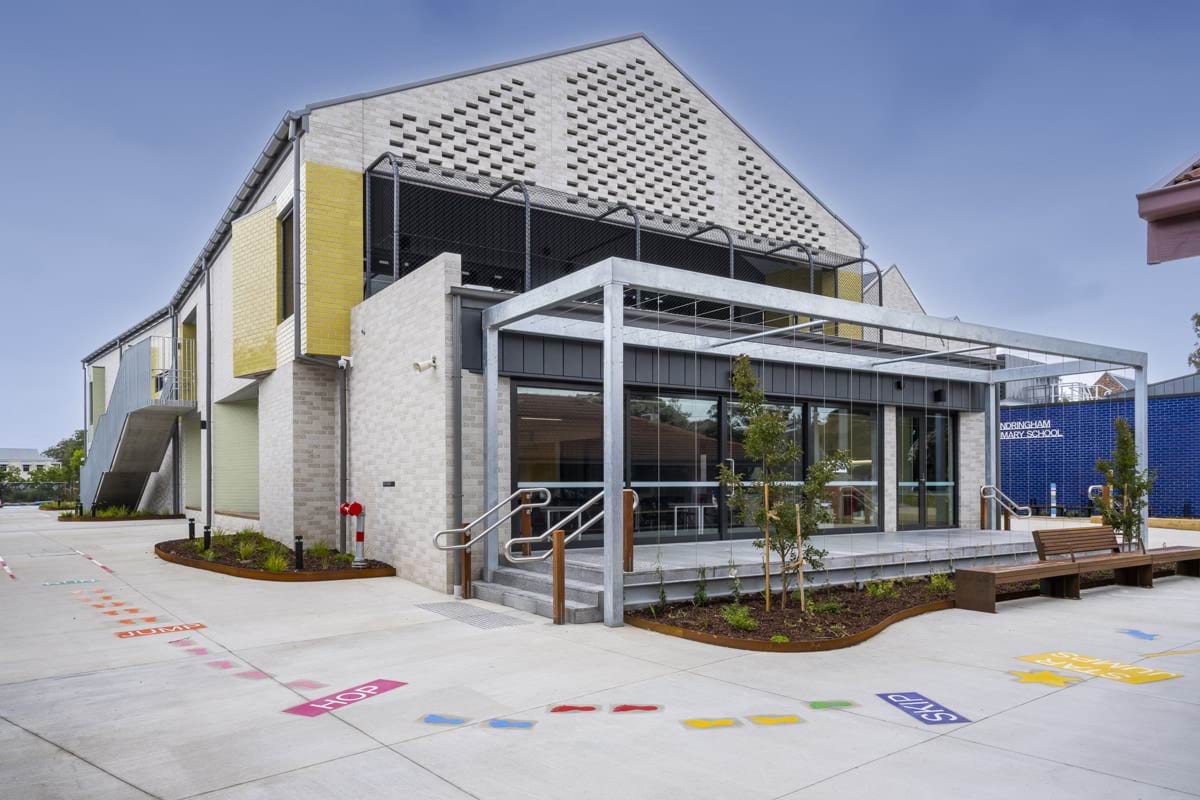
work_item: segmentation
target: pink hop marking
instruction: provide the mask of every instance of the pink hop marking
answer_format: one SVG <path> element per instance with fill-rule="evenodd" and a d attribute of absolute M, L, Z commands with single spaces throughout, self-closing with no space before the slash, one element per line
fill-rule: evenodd
<path fill-rule="evenodd" d="M 307 679 L 301 679 L 286 683 L 285 686 L 292 688 L 309 689 L 316 689 L 325 688 L 329 685 Z"/>
<path fill-rule="evenodd" d="M 191 640 L 187 638 L 169 641 L 169 644 L 176 647 L 192 647 L 195 643 Z"/>
<path fill-rule="evenodd" d="M 256 670 L 251 670 L 238 673 L 234 676 L 251 680 L 260 680 L 272 677 L 266 673 Z"/>
<path fill-rule="evenodd" d="M 206 655 L 210 653 L 206 648 L 200 647 L 193 647 L 195 648 L 190 648 L 185 651 L 195 655 Z"/>
<path fill-rule="evenodd" d="M 236 666 L 233 662 L 226 660 L 217 660 L 219 661 L 207 662 L 207 665 L 221 670 L 225 670 L 233 668 Z"/>

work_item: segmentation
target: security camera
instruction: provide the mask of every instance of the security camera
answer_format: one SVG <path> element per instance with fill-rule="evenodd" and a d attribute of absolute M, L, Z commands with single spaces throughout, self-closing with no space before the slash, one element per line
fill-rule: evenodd
<path fill-rule="evenodd" d="M 427 370 L 436 368 L 437 365 L 436 356 L 432 356 L 429 360 L 421 361 L 416 361 L 412 363 L 412 368 L 418 372 L 423 372 Z"/>

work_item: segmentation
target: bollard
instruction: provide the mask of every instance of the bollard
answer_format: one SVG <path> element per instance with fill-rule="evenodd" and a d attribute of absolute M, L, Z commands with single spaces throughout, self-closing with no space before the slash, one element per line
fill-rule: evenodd
<path fill-rule="evenodd" d="M 359 503 L 356 502 L 351 504 L 351 511 L 356 517 L 357 522 L 356 526 L 355 543 L 355 558 L 351 566 L 354 568 L 362 568 L 366 567 L 366 561 L 364 557 L 365 527 L 365 508 Z"/>
<path fill-rule="evenodd" d="M 294 535 L 295 567 L 297 571 L 302 571 L 304 568 L 304 562 L 303 537 L 300 535 Z"/>
<path fill-rule="evenodd" d="M 195 522 L 194 518 L 188 518 L 188 536 L 189 540 L 195 540 Z"/>
<path fill-rule="evenodd" d="M 565 623 L 565 536 L 563 529 L 552 532 L 552 620 L 554 625 L 561 625 Z"/>
<path fill-rule="evenodd" d="M 203 535 L 204 549 L 208 551 L 211 547 L 211 533 L 210 526 L 206 524 L 203 529 Z"/>

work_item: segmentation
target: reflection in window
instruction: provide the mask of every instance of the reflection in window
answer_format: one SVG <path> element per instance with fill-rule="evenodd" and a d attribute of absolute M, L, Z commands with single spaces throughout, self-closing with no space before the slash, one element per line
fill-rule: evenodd
<path fill-rule="evenodd" d="M 715 398 L 687 398 L 650 395 L 634 395 L 629 400 L 628 423 L 629 456 L 633 486 L 639 494 L 637 529 L 639 536 L 713 538 L 718 534 L 717 501 L 717 466 L 719 462 L 719 404 Z"/>
<path fill-rule="evenodd" d="M 811 411 L 811 424 L 813 431 L 813 450 L 810 461 L 814 462 L 837 450 L 843 450 L 849 457 L 848 469 L 837 474 L 830 486 L 831 501 L 835 519 L 830 528 L 876 526 L 878 522 L 878 467 L 876 456 L 878 449 L 878 427 L 873 409 L 812 406 Z"/>

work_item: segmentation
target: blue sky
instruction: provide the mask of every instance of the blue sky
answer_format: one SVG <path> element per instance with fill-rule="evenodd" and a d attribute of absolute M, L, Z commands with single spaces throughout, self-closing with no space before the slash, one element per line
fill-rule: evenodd
<path fill-rule="evenodd" d="M 865 238 L 876 261 L 901 265 L 930 313 L 1149 350 L 1152 380 L 1186 373 L 1191 313 L 1200 310 L 1200 259 L 1147 268 L 1134 196 L 1200 150 L 1198 4 L 962 2 L 410 3 L 29 3 L 8 7 L 0 31 L 0 317 L 5 333 L 0 351 L 0 446 L 47 447 L 82 423 L 81 357 L 168 300 L 283 112 L 315 101 L 640 31 L 645 32 Z"/>

